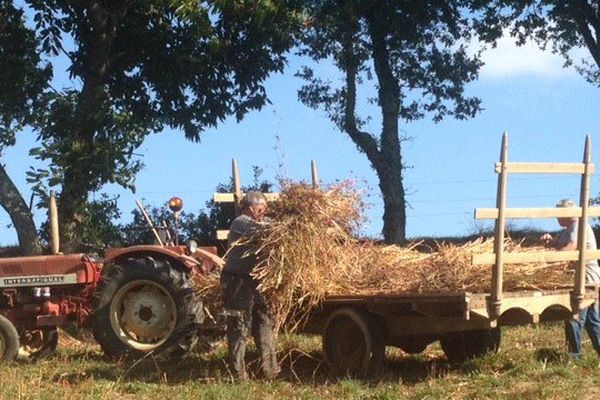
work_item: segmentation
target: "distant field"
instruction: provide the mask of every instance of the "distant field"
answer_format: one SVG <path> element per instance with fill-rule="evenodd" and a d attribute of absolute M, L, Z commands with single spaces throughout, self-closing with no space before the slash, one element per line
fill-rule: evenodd
<path fill-rule="evenodd" d="M 149 359 L 136 365 L 111 362 L 104 359 L 97 346 L 91 344 L 73 345 L 61 349 L 54 358 L 35 363 L 18 363 L 0 367 L 0 399 L 191 399 L 374 399 L 476 399 L 487 398 L 510 399 L 590 399 L 600 397 L 600 361 L 587 342 L 585 358 L 575 364 L 566 357 L 562 328 L 558 325 L 539 327 L 524 327 L 505 329 L 500 353 L 472 361 L 458 367 L 449 367 L 439 347 L 431 346 L 420 356 L 407 356 L 398 350 L 389 348 L 385 372 L 377 381 L 365 382 L 348 379 L 337 380 L 329 376 L 320 359 L 320 340 L 315 337 L 297 336 L 281 337 L 279 342 L 283 361 L 283 373 L 281 379 L 269 383 L 259 379 L 243 384 L 232 383 L 223 361 L 225 347 L 220 345 L 211 355 L 195 355 L 175 364 L 158 366 Z"/>

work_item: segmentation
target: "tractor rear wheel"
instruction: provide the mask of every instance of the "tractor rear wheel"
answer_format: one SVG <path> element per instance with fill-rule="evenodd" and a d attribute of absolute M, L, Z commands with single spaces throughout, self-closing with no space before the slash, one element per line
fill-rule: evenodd
<path fill-rule="evenodd" d="M 125 357 L 140 358 L 150 354 L 161 360 L 177 358 L 187 354 L 195 345 L 198 339 L 198 328 L 203 319 L 202 304 L 195 292 L 190 286 L 188 274 L 175 268 L 168 260 L 146 257 L 142 259 L 131 258 L 121 263 L 112 265 L 105 269 L 94 299 L 93 334 L 103 350 L 109 357 L 120 358 Z"/>
<path fill-rule="evenodd" d="M 18 353 L 19 349 L 19 336 L 17 331 L 15 327 L 10 320 L 1 315 L 0 316 L 0 363 L 3 363 L 13 361 L 16 357 Z"/>

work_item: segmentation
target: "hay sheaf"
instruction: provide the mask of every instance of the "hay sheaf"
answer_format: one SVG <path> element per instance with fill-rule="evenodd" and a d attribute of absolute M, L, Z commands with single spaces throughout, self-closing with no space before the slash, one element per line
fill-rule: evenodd
<path fill-rule="evenodd" d="M 493 239 L 478 239 L 463 245 L 439 243 L 427 252 L 417 251 L 418 243 L 403 247 L 358 240 L 356 236 L 364 220 L 364 206 L 359 192 L 348 182 L 317 190 L 305 184 L 285 184 L 279 201 L 272 206 L 270 223 L 252 239 L 259 248 L 258 254 L 260 261 L 253 274 L 260 282 L 260 290 L 264 293 L 284 327 L 294 328 L 328 295 L 358 295 L 445 292 L 453 291 L 489 292 L 491 276 L 491 266 L 471 265 L 471 258 L 474 253 L 493 252 Z M 567 263 L 547 264 L 514 264 L 505 266 L 504 290 L 551 289 L 572 285 L 573 275 Z M 520 244 L 506 241 L 506 251 L 536 251 L 540 248 L 523 248 Z"/>

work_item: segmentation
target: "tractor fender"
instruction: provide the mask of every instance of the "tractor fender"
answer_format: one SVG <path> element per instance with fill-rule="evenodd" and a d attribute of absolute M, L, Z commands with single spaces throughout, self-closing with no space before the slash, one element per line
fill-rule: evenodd
<path fill-rule="evenodd" d="M 225 263 L 224 259 L 213 253 L 205 250 L 201 248 L 198 248 L 192 257 L 202 263 L 203 267 L 209 272 L 222 269 L 224 267 Z"/>
<path fill-rule="evenodd" d="M 179 253 L 170 249 L 154 245 L 140 245 L 123 248 L 114 248 L 106 249 L 104 261 L 105 264 L 112 263 L 117 263 L 123 259 L 134 258 L 142 258 L 147 256 L 151 256 L 165 258 L 171 260 L 174 265 L 180 265 L 189 270 L 200 268 L 202 271 L 202 263 L 195 259 L 184 254 Z"/>

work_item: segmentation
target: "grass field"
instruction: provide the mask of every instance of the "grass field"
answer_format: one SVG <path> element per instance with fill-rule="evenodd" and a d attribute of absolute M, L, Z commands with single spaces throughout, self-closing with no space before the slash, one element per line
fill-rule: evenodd
<path fill-rule="evenodd" d="M 283 372 L 280 379 L 272 382 L 256 379 L 246 383 L 232 383 L 224 362 L 225 346 L 220 346 L 209 355 L 194 355 L 171 365 L 157 365 L 151 359 L 135 364 L 105 360 L 97 346 L 90 344 L 61 348 L 55 357 L 35 363 L 20 362 L 0 367 L 0 399 L 202 399 L 405 399 L 476 399 L 487 398 L 510 399 L 590 399 L 600 397 L 600 360 L 591 347 L 589 341 L 585 343 L 585 355 L 581 361 L 573 362 L 567 358 L 562 325 L 544 325 L 536 327 L 505 328 L 500 352 L 454 367 L 448 366 L 438 345 L 432 345 L 420 356 L 408 356 L 396 349 L 388 348 L 385 372 L 378 380 L 369 382 L 347 379 L 339 380 L 329 376 L 321 360 L 319 337 L 297 336 L 280 337 L 279 343 L 282 356 Z M 250 363 L 251 372 L 256 371 L 256 362 Z M 248 357 L 252 359 L 256 355 L 251 352 Z"/>

